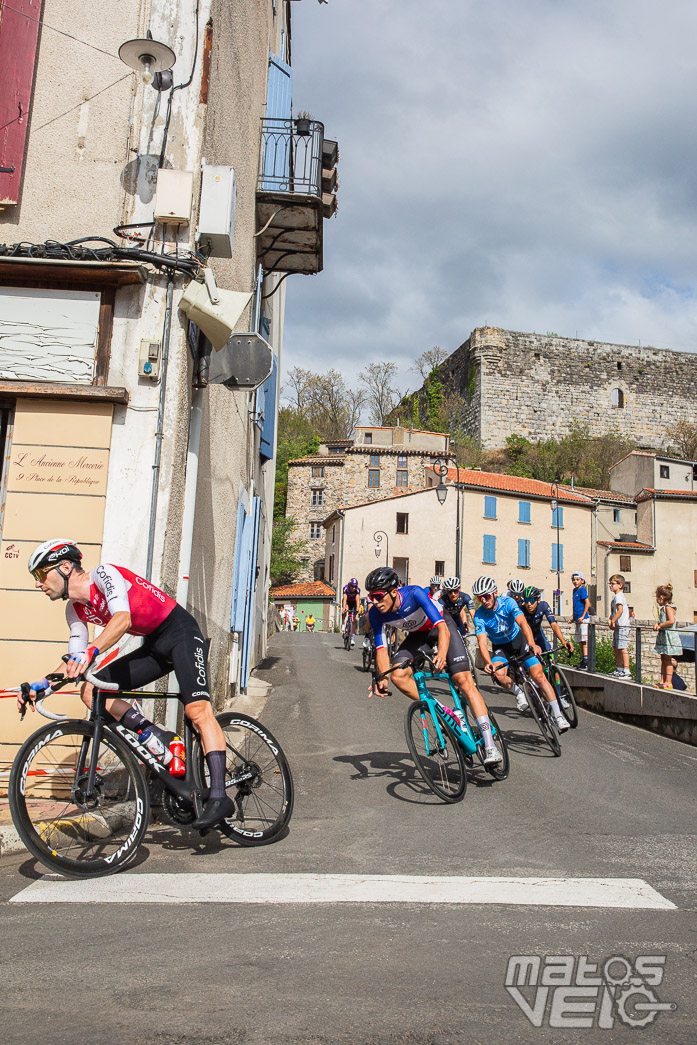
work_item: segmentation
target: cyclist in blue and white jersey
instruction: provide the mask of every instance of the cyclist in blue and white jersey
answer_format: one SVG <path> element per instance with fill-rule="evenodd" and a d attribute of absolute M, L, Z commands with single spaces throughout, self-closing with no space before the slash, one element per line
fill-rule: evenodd
<path fill-rule="evenodd" d="M 528 654 L 522 663 L 539 687 L 548 701 L 560 733 L 569 728 L 569 724 L 562 714 L 554 691 L 544 674 L 542 666 L 533 651 L 534 642 L 532 632 L 523 612 L 516 602 L 506 596 L 498 597 L 496 581 L 492 578 L 484 576 L 476 579 L 472 591 L 481 604 L 474 614 L 475 632 L 486 671 L 495 675 L 505 688 L 514 692 L 519 711 L 525 710 L 527 704 L 520 688 L 516 687 L 504 669 L 511 655 L 519 656 Z M 490 655 L 487 643 L 487 636 L 492 644 L 492 651 Z"/>
<path fill-rule="evenodd" d="M 375 636 L 377 672 L 382 673 L 390 667 L 384 635 L 385 626 L 391 624 L 409 633 L 395 655 L 393 664 L 406 664 L 391 674 L 397 688 L 412 699 L 418 700 L 419 696 L 411 667 L 406 666 L 417 653 L 424 652 L 433 659 L 436 672 L 447 671 L 453 682 L 467 699 L 480 727 L 485 749 L 484 760 L 487 765 L 503 760 L 493 741 L 487 707 L 475 684 L 467 651 L 453 619 L 447 614 L 445 619 L 437 606 L 421 586 L 399 586 L 398 574 L 391 568 L 384 566 L 373 571 L 366 577 L 366 587 L 371 603 L 368 617 Z M 387 679 L 382 679 L 376 686 L 378 693 L 384 696 L 388 688 Z M 437 642 L 437 650 L 434 657 L 432 648 Z"/>
<path fill-rule="evenodd" d="M 549 604 L 541 598 L 542 591 L 534 586 L 527 586 L 524 591 L 522 601 L 522 607 L 531 630 L 534 644 L 535 652 L 547 652 L 551 648 L 542 630 L 543 622 L 546 620 L 562 646 L 570 653 L 574 650 L 573 642 L 565 639 Z"/>

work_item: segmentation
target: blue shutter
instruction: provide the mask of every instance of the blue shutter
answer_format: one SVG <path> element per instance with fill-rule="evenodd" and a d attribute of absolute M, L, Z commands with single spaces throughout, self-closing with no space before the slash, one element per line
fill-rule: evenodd
<path fill-rule="evenodd" d="M 496 537 L 492 535 L 484 535 L 483 540 L 483 561 L 486 563 L 496 563 Z"/>
<path fill-rule="evenodd" d="M 552 519 L 552 525 L 555 527 L 563 528 L 563 506 L 559 506 L 553 510 Z"/>
<path fill-rule="evenodd" d="M 564 569 L 563 562 L 563 544 L 557 545 L 555 542 L 552 546 L 552 571 L 561 571 Z M 557 547 L 560 555 L 558 557 L 559 561 L 557 563 Z"/>
<path fill-rule="evenodd" d="M 274 355 L 272 373 L 257 391 L 257 408 L 263 410 L 263 422 L 260 440 L 260 456 L 267 460 L 272 459 L 274 452 L 274 444 L 276 421 L 276 396 L 277 374 L 277 360 Z"/>
<path fill-rule="evenodd" d="M 496 519 L 496 496 L 485 496 L 485 503 L 484 518 Z"/>
<path fill-rule="evenodd" d="M 261 497 L 254 497 L 252 502 L 251 513 L 248 519 L 250 526 L 250 545 L 246 591 L 246 599 L 244 609 L 244 617 L 239 685 L 241 689 L 246 689 L 249 682 L 251 649 L 253 634 L 254 607 L 255 599 L 257 554 L 260 517 Z"/>
<path fill-rule="evenodd" d="M 238 514 L 234 556 L 230 630 L 234 632 L 242 632 L 244 627 L 244 615 L 246 599 L 246 587 L 249 570 L 249 559 L 251 544 L 251 515 L 247 514 L 241 501 L 238 505 Z"/>
<path fill-rule="evenodd" d="M 526 539 L 518 539 L 518 566 L 526 568 L 530 566 L 530 541 Z"/>
<path fill-rule="evenodd" d="M 519 501 L 519 523 L 531 523 L 531 507 L 530 502 Z"/>
<path fill-rule="evenodd" d="M 265 124 L 262 170 L 267 179 L 262 181 L 262 189 L 288 192 L 290 188 L 290 150 L 292 139 L 290 122 L 273 124 Z M 269 54 L 265 120 L 290 121 L 292 114 L 292 68 L 275 55 Z"/>

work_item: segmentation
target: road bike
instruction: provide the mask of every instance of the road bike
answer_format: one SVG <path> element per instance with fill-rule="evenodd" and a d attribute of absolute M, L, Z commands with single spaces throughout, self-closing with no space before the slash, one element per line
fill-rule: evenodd
<path fill-rule="evenodd" d="M 352 610 L 347 611 L 343 631 L 343 635 L 344 649 L 348 651 L 351 649 L 351 641 L 354 635 L 354 630 L 355 612 Z"/>
<path fill-rule="evenodd" d="M 370 671 L 375 662 L 375 644 L 373 635 L 371 634 L 365 637 L 362 649 L 362 666 L 364 671 L 366 672 Z M 365 644 L 366 640 L 368 643 L 367 647 Z"/>
<path fill-rule="evenodd" d="M 515 683 L 522 689 L 533 717 L 545 741 L 556 757 L 561 756 L 561 748 L 558 731 L 549 704 L 539 686 L 524 668 L 524 662 L 531 655 L 527 652 L 521 656 L 512 655 L 508 657 L 507 664 L 500 664 L 498 669 L 495 664 L 491 676 L 497 684 L 503 688 L 496 671 L 509 669 L 509 675 Z"/>
<path fill-rule="evenodd" d="M 405 713 L 405 733 L 408 746 L 416 767 L 427 785 L 443 802 L 452 803 L 462 800 L 466 792 L 468 767 L 473 768 L 475 755 L 485 770 L 497 780 L 505 780 L 509 774 L 510 764 L 507 744 L 493 712 L 489 710 L 492 738 L 502 757 L 501 763 L 484 764 L 484 741 L 476 723 L 471 723 L 467 703 L 463 703 L 448 673 L 436 671 L 433 661 L 424 653 L 419 653 L 411 660 L 392 665 L 383 673 L 373 672 L 373 684 L 388 676 L 397 668 L 412 667 L 420 700 L 410 701 Z M 427 683 L 442 682 L 448 685 L 453 705 L 452 709 L 428 690 Z M 431 670 L 423 670 L 428 663 Z"/>
<path fill-rule="evenodd" d="M 35 702 L 38 710 L 52 722 L 29 737 L 14 759 L 9 782 L 9 802 L 14 824 L 27 849 L 50 870 L 72 878 L 89 878 L 108 875 L 125 868 L 134 859 L 149 824 L 150 784 L 161 787 L 164 819 L 177 826 L 188 827 L 200 814 L 209 795 L 209 777 L 200 739 L 187 717 L 183 717 L 184 775 L 176 776 L 142 742 L 140 737 L 112 718 L 104 707 L 108 695 L 143 697 L 143 692 L 120 691 L 118 685 L 99 681 L 88 669 L 77 681 L 86 680 L 95 686 L 88 720 L 70 719 L 43 708 L 43 700 L 73 680 L 53 675 L 51 690 Z M 279 743 L 266 727 L 249 716 L 232 711 L 216 715 L 226 739 L 226 793 L 235 803 L 235 815 L 215 825 L 214 829 L 246 846 L 260 846 L 276 841 L 285 831 L 293 810 L 294 792 L 290 767 Z M 157 693 L 157 697 L 182 700 L 179 693 Z"/>
<path fill-rule="evenodd" d="M 554 650 L 549 650 L 537 655 L 542 664 L 546 676 L 555 691 L 561 712 L 573 729 L 577 728 L 579 720 L 577 706 L 572 688 L 562 670 L 554 659 Z"/>

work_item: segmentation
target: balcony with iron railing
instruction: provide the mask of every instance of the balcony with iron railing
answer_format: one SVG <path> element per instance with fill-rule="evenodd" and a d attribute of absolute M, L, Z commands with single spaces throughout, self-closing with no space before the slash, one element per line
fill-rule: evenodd
<path fill-rule="evenodd" d="M 257 257 L 265 272 L 312 273 L 321 271 L 323 262 L 323 220 L 336 211 L 336 168 L 338 148 L 336 143 L 325 140 L 323 123 L 301 118 L 293 120 L 274 119 L 262 120 L 258 176 L 256 193 Z"/>

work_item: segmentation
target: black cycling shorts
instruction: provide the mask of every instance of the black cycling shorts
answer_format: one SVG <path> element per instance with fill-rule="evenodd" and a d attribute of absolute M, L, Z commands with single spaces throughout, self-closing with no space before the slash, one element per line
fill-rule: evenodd
<path fill-rule="evenodd" d="M 528 668 L 540 663 L 538 659 L 531 648 L 528 644 L 521 629 L 511 642 L 503 643 L 494 643 L 491 656 L 493 661 L 508 663 L 510 656 L 520 657 L 527 653 L 529 654 L 522 662 L 524 667 Z"/>
<path fill-rule="evenodd" d="M 138 689 L 174 671 L 179 684 L 182 701 L 185 705 L 200 700 L 210 700 L 208 684 L 207 650 L 198 623 L 190 613 L 178 604 L 158 627 L 144 638 L 141 647 L 126 654 L 95 673 L 95 677 L 107 682 L 117 682 L 122 690 Z"/>
<path fill-rule="evenodd" d="M 448 616 L 444 618 L 450 634 L 450 640 L 446 657 L 446 667 L 448 674 L 452 675 L 463 671 L 471 672 L 471 663 L 461 635 L 452 617 Z M 392 662 L 397 663 L 411 659 L 417 652 L 424 652 L 433 658 L 433 647 L 438 645 L 438 625 L 428 632 L 421 631 L 408 634 L 406 638 L 401 644 Z"/>

